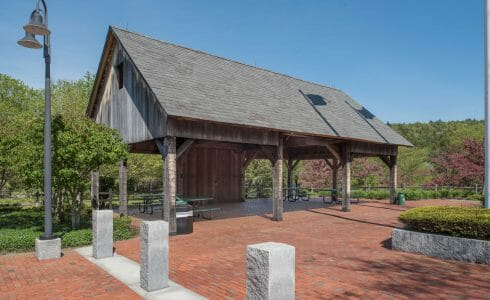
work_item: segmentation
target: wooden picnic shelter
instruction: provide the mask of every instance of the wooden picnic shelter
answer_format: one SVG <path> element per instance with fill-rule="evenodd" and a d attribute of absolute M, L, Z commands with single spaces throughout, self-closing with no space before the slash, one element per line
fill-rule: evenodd
<path fill-rule="evenodd" d="M 175 45 L 110 26 L 107 36 L 90 101 L 85 113 L 96 122 L 118 130 L 132 153 L 160 153 L 164 161 L 164 193 L 163 218 L 168 221 L 171 234 L 176 232 L 175 205 L 176 195 L 189 196 L 212 196 L 215 202 L 232 202 L 243 201 L 245 196 L 245 170 L 253 159 L 269 159 L 273 167 L 273 192 L 272 198 L 273 220 L 283 220 L 283 166 L 289 171 L 288 186 L 292 184 L 291 173 L 298 160 L 324 159 L 333 171 L 333 189 L 337 190 L 337 176 L 340 171 L 343 179 L 342 209 L 348 212 L 350 208 L 350 166 L 353 158 L 367 156 L 380 157 L 390 169 L 390 197 L 393 202 L 396 196 L 398 146 L 412 146 L 409 142 L 342 91 L 184 47 Z M 123 161 L 120 166 L 120 195 L 124 201 L 127 166 Z"/>

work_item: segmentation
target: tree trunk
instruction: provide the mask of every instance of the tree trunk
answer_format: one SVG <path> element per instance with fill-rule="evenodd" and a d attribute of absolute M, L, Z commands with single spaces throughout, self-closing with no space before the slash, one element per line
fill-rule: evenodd
<path fill-rule="evenodd" d="M 56 205 L 55 209 L 59 223 L 61 224 L 63 223 L 65 219 L 64 218 L 63 199 L 63 193 L 60 191 L 59 191 L 55 193 L 56 197 L 55 205 Z"/>
<path fill-rule="evenodd" d="M 80 227 L 80 210 L 81 196 L 81 192 L 77 191 L 72 197 L 71 217 L 71 221 L 72 229 L 79 229 Z"/>

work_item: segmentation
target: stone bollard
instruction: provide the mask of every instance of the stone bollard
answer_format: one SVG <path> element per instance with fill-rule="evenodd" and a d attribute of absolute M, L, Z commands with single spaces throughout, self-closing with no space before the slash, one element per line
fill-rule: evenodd
<path fill-rule="evenodd" d="M 168 222 L 159 220 L 160 221 L 145 221 L 141 222 L 140 231 L 141 254 L 140 275 L 140 286 L 148 292 L 161 289 L 168 287 L 168 248 L 169 226 Z"/>
<path fill-rule="evenodd" d="M 247 280 L 246 284 L 247 294 L 247 299 L 265 299 L 269 300 L 276 299 L 286 300 L 295 298 L 295 248 L 289 245 L 280 243 L 269 242 L 260 244 L 250 245 L 247 248 Z"/>
<path fill-rule="evenodd" d="M 93 210 L 92 213 L 93 244 L 93 257 L 98 258 L 113 257 L 113 210 Z"/>
<path fill-rule="evenodd" d="M 39 238 L 38 237 L 35 241 L 35 249 L 36 257 L 40 260 L 59 258 L 61 257 L 61 239 L 59 238 L 47 239 L 47 240 Z"/>

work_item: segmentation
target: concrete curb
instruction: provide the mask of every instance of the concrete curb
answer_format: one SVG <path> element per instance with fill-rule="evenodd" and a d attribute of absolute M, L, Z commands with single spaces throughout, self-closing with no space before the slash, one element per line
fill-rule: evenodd
<path fill-rule="evenodd" d="M 197 294 L 170 280 L 169 281 L 169 287 L 164 289 L 151 292 L 146 291 L 140 287 L 140 265 L 137 263 L 123 256 L 114 253 L 114 256 L 105 258 L 97 259 L 93 258 L 92 253 L 92 246 L 88 246 L 75 249 L 76 252 L 123 283 L 139 295 L 145 299 L 187 300 L 197 300 L 208 299 Z"/>

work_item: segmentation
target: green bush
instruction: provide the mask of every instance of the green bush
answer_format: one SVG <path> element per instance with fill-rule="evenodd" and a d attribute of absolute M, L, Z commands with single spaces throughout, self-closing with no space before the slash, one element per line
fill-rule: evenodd
<path fill-rule="evenodd" d="M 404 192 L 406 200 L 436 199 L 447 198 L 465 198 L 463 199 L 482 201 L 484 196 L 480 193 L 475 195 L 474 190 L 441 189 L 437 190 L 428 189 L 412 188 L 405 188 L 403 189 L 398 189 L 398 192 Z M 351 192 L 351 197 L 356 198 L 375 199 L 380 200 L 385 199 L 389 199 L 390 194 L 388 189 L 375 189 L 371 190 L 357 189 L 353 189 Z"/>
<path fill-rule="evenodd" d="M 137 230 L 131 226 L 131 221 L 132 221 L 130 217 L 119 217 L 114 219 L 114 231 L 113 236 L 114 240 L 118 241 L 119 240 L 125 240 L 130 238 L 136 235 L 137 234 Z"/>
<path fill-rule="evenodd" d="M 35 243 L 35 239 L 39 237 L 42 233 L 41 231 L 37 231 L 32 229 L 0 229 L 0 253 L 19 251 L 28 251 L 34 249 Z"/>
<path fill-rule="evenodd" d="M 19 251 L 30 251 L 34 249 L 35 239 L 42 235 L 42 225 L 43 215 L 41 211 L 31 210 L 23 210 L 0 215 L 0 253 Z M 70 247 L 75 247 L 92 244 L 92 230 L 87 228 L 76 230 L 70 230 L 69 227 L 56 225 L 54 235 L 61 237 L 63 248 Z M 118 217 L 114 219 L 114 229 L 113 234 L 114 240 L 123 240 L 128 239 L 136 235 L 137 231 L 131 225 L 131 217 Z M 6 224 L 2 221 L 8 221 Z"/>
<path fill-rule="evenodd" d="M 7 203 L 5 204 L 0 204 L 0 213 L 8 213 L 14 211 L 16 211 L 22 209 L 22 207 L 20 203 Z"/>
<path fill-rule="evenodd" d="M 62 248 L 69 247 L 76 247 L 86 245 L 88 245 L 92 243 L 92 230 L 90 229 L 81 229 L 79 230 L 69 231 L 61 235 L 60 235 L 62 243 Z"/>
<path fill-rule="evenodd" d="M 422 207 L 411 209 L 401 214 L 399 218 L 409 229 L 417 231 L 454 236 L 490 240 L 490 209 L 476 208 L 454 207 L 441 206 L 439 207 Z"/>
<path fill-rule="evenodd" d="M 75 247 L 92 244 L 92 229 L 80 229 L 82 230 L 69 231 L 62 235 L 62 247 Z M 124 240 L 128 239 L 132 237 L 137 233 L 135 229 L 131 227 L 131 217 L 118 217 L 113 219 L 113 239 L 117 241 L 120 240 Z"/>
<path fill-rule="evenodd" d="M 351 192 L 351 198 L 356 198 L 375 199 L 380 200 L 385 199 L 389 199 L 390 193 L 389 195 L 389 191 L 383 190 L 370 190 L 366 191 L 362 190 L 354 190 L 352 191 Z"/>

